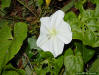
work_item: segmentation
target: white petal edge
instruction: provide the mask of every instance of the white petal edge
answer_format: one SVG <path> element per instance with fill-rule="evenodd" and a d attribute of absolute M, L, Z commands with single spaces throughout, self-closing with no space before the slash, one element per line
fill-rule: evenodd
<path fill-rule="evenodd" d="M 41 48 L 41 46 L 45 44 L 48 40 L 48 37 L 46 35 L 40 34 L 40 36 L 38 38 L 36 44 L 37 42 L 37 46 Z"/>
<path fill-rule="evenodd" d="M 57 38 L 53 40 L 53 42 L 54 46 L 53 44 L 54 48 L 53 51 L 54 49 L 54 54 L 53 52 L 54 56 L 55 57 L 56 57 L 61 54 L 62 54 L 64 46 L 64 42 L 63 42 Z"/>
<path fill-rule="evenodd" d="M 44 51 L 49 51 L 53 54 L 54 53 L 53 50 L 53 39 L 47 39 L 49 40 L 43 42 L 46 42 L 40 46 L 39 47 Z M 44 40 L 44 39 L 43 38 L 43 40 Z"/>
<path fill-rule="evenodd" d="M 47 31 L 51 28 L 50 19 L 49 17 L 43 17 L 41 18 L 40 19 L 41 22 L 40 33 L 44 33 L 44 34 L 49 32 Z"/>
<path fill-rule="evenodd" d="M 51 24 L 51 25 L 55 26 L 59 25 L 61 21 L 64 17 L 64 12 L 60 10 L 57 11 L 53 14 L 50 16 Z"/>
<path fill-rule="evenodd" d="M 37 41 L 37 46 L 38 46 L 45 51 L 50 51 L 54 56 L 55 57 L 56 57 L 62 53 L 63 52 L 64 44 L 64 43 L 67 44 L 71 42 L 72 38 L 72 34 L 71 29 L 68 23 L 65 22 L 63 18 L 64 18 L 64 12 L 60 10 L 57 11 L 52 15 L 49 17 L 42 17 L 40 20 L 41 22 L 40 35 Z M 53 25 L 58 31 L 59 29 L 60 34 L 58 35 L 57 36 L 55 39 L 51 38 L 49 40 L 49 37 L 47 35 L 49 30 L 53 28 Z"/>
<path fill-rule="evenodd" d="M 57 37 L 66 44 L 69 44 L 72 40 L 72 34 L 71 29 L 68 23 L 67 23 L 63 21 L 62 21 L 60 26 L 56 28 L 58 29 L 56 30 L 59 30 L 59 35 L 58 33 Z"/>
<path fill-rule="evenodd" d="M 46 40 L 42 38 L 44 37 L 40 37 L 38 41 L 37 42 L 37 46 L 39 46 L 43 51 L 47 51 L 51 52 L 54 56 L 55 57 L 56 57 L 61 54 L 62 54 L 64 46 L 64 42 L 63 42 L 56 38 L 52 38 L 46 41 Z M 41 42 L 44 42 L 42 45 Z"/>

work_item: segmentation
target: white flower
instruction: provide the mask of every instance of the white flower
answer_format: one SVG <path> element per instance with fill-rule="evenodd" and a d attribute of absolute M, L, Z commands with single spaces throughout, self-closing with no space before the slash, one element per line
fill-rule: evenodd
<path fill-rule="evenodd" d="M 54 56 L 55 57 L 56 57 L 62 53 L 63 52 L 64 44 L 67 44 L 71 42 L 72 38 L 72 34 L 71 29 L 69 25 L 69 24 L 64 21 L 64 12 L 60 10 L 57 11 L 52 15 L 49 17 L 42 17 L 40 20 L 41 22 L 40 35 L 37 41 L 37 46 L 38 46 L 45 51 L 50 51 Z"/>

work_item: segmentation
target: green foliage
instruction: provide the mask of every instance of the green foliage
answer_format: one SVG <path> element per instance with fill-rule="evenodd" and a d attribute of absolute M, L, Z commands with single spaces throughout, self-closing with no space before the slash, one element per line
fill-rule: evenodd
<path fill-rule="evenodd" d="M 2 67 L 5 65 L 2 65 L 6 63 L 5 59 L 6 61 L 8 58 L 7 59 L 8 53 L 8 49 L 11 43 L 11 40 L 8 40 L 12 38 L 11 31 L 11 29 L 7 26 L 8 22 L 2 21 L 4 22 L 0 22 L 0 73 L 2 69 Z"/>
<path fill-rule="evenodd" d="M 84 63 L 83 65 L 83 60 L 80 52 L 76 50 L 75 49 L 75 53 L 72 53 L 74 52 L 70 49 L 69 49 L 65 52 L 64 57 L 64 63 L 66 71 L 66 74 L 64 75 L 75 75 L 79 72 L 83 72 L 83 67 Z"/>
<path fill-rule="evenodd" d="M 50 5 L 54 5 L 53 3 L 55 3 L 55 5 L 54 7 L 50 7 L 50 6 L 47 8 L 44 3 L 47 3 L 43 1 L 45 0 L 15 0 L 17 1 L 11 0 L 1 0 L 0 17 L 0 75 L 46 75 L 62 75 L 64 72 L 64 75 L 77 75 L 77 74 L 87 70 L 87 68 L 85 68 L 84 64 L 87 64 L 89 67 L 89 72 L 88 70 L 89 75 L 91 74 L 89 73 L 94 73 L 99 72 L 99 67 L 98 61 L 99 63 L 99 58 L 96 59 L 94 63 L 92 60 L 91 64 L 92 63 L 90 67 L 90 60 L 91 60 L 95 53 L 95 50 L 98 49 L 99 45 L 99 0 L 72 0 L 66 1 L 66 3 L 65 5 L 65 0 L 59 3 L 62 3 L 62 5 L 60 4 L 58 5 L 64 7 L 61 9 L 65 12 L 69 12 L 65 14 L 64 20 L 69 23 L 72 30 L 73 36 L 73 40 L 70 45 L 66 45 L 67 47 L 65 48 L 64 46 L 64 49 L 68 48 L 63 54 L 55 58 L 54 57 L 51 53 L 47 51 L 45 52 L 40 49 L 36 44 L 37 39 L 35 36 L 38 36 L 39 32 L 40 22 L 40 17 L 47 15 L 46 16 L 53 14 L 54 10 L 57 10 L 57 5 L 59 1 L 51 1 L 52 4 Z M 26 50 L 26 51 L 18 61 L 18 64 L 16 61 L 15 63 L 19 67 L 14 68 L 11 64 L 14 59 L 10 62 L 10 61 L 18 52 L 21 48 L 23 46 L 26 46 L 26 49 L 24 47 L 24 51 Z M 17 22 L 21 20 L 22 21 L 24 21 L 28 23 L 29 32 L 27 29 L 27 24 L 26 24 L 23 22 Z M 85 9 L 84 10 L 85 6 L 89 6 L 92 5 L 92 9 L 89 7 Z M 27 41 L 25 43 L 25 45 L 23 45 L 23 41 Z M 18 68 L 24 68 L 24 70 L 20 69 L 15 69 Z M 13 23 L 17 23 L 14 25 L 12 25 L 12 21 Z M 77 13 L 76 12 L 77 10 L 81 12 Z M 29 37 L 27 37 L 27 32 L 28 32 Z M 7 21 L 5 20 L 1 20 L 3 19 L 7 19 Z M 16 3 L 19 5 L 14 4 L 12 3 Z M 9 23 L 9 19 L 10 21 L 11 23 Z M 30 37 L 32 34 L 33 36 L 31 37 Z M 16 7 L 17 5 L 18 7 L 18 8 Z M 9 8 L 9 9 L 6 8 L 10 7 Z M 73 11 L 73 12 L 71 11 L 72 9 Z M 19 16 L 22 15 L 24 16 Z M 25 39 L 27 38 L 27 40 L 26 40 Z M 27 43 L 28 41 L 28 46 Z M 10 5 L 11 3 L 11 7 Z"/>
<path fill-rule="evenodd" d="M 25 75 L 25 71 L 21 69 L 15 69 L 10 63 L 9 65 L 5 66 L 5 70 L 3 71 L 2 75 Z"/>
<path fill-rule="evenodd" d="M 5 11 L 4 9 L 8 7 L 10 7 L 11 0 L 1 0 L 1 4 L 0 11 L 0 16 L 5 16 L 7 13 L 6 9 Z"/>
<path fill-rule="evenodd" d="M 35 60 L 34 62 L 36 62 L 32 64 L 34 65 L 38 65 L 33 67 L 35 68 L 34 69 L 37 75 L 47 75 L 45 74 L 50 73 L 52 75 L 52 74 L 57 75 L 59 74 L 57 73 L 59 73 L 61 68 L 63 64 L 63 56 L 61 56 L 56 59 L 52 57 L 50 53 L 46 52 L 41 52 L 41 50 L 38 56 Z"/>
<path fill-rule="evenodd" d="M 99 18 L 99 0 L 91 0 L 95 5 L 96 3 L 96 7 L 95 10 L 87 9 L 85 10 L 83 7 L 84 3 L 88 2 L 86 1 L 88 0 L 77 0 L 79 1 L 75 2 L 75 7 L 79 9 L 78 10 L 81 12 L 77 15 L 75 13 L 71 12 L 71 11 L 65 14 L 64 20 L 70 24 L 72 31 L 73 35 L 73 39 L 81 40 L 83 42 L 81 43 L 75 43 L 76 47 L 76 50 L 79 51 L 81 52 L 79 53 L 81 53 L 79 58 L 77 58 L 76 58 L 77 56 L 75 52 L 73 53 L 71 49 L 67 50 L 65 54 L 64 61 L 65 66 L 66 68 L 64 74 L 65 75 L 75 75 L 75 73 L 84 71 L 82 70 L 81 69 L 81 68 L 83 69 L 83 67 L 81 67 L 81 66 L 81 62 L 84 62 L 85 64 L 93 57 L 95 53 L 94 48 L 91 48 L 94 47 L 99 47 L 99 20 L 98 22 Z M 73 63 L 77 61 L 75 60 L 78 59 L 76 60 L 81 59 L 82 61 L 78 61 L 78 63 L 80 63 L 76 68 L 75 67 L 76 63 Z M 91 72 L 99 72 L 99 71 L 94 71 L 97 69 L 95 68 L 94 67 L 93 71 L 88 71 Z M 72 63 L 73 59 L 75 61 Z M 74 53 L 75 59 L 73 56 Z M 80 68 L 79 70 L 77 67 L 79 67 Z M 69 56 L 70 54 L 71 56 L 70 58 Z M 93 66 L 95 66 L 94 63 Z M 84 46 L 87 45 L 89 46 Z M 67 55 L 68 57 L 66 58 Z M 91 47 L 89 47 L 90 45 Z M 81 57 L 83 58 L 80 58 Z"/>
<path fill-rule="evenodd" d="M 99 4 L 99 0 L 90 0 L 91 2 L 95 4 Z"/>
<path fill-rule="evenodd" d="M 33 38 L 28 38 L 28 44 L 30 49 L 41 49 L 37 47 L 36 41 L 37 41 L 35 37 L 31 37 Z"/>
<path fill-rule="evenodd" d="M 36 38 L 34 37 L 30 38 L 28 38 L 28 42 L 29 48 L 28 46 L 27 54 L 32 61 L 31 60 L 33 67 L 34 65 L 34 73 L 35 71 L 37 75 L 46 75 L 48 73 L 56 75 L 58 75 L 58 73 L 59 73 L 61 68 L 63 64 L 63 56 L 61 56 L 55 59 L 51 53 L 49 52 L 45 52 L 41 50 L 41 49 L 37 47 L 36 42 Z"/>
<path fill-rule="evenodd" d="M 26 51 L 26 52 L 29 58 L 31 58 L 33 56 L 34 52 L 32 52 L 32 49 L 35 49 L 40 50 L 39 46 L 38 48 L 36 42 L 36 38 L 34 37 L 31 38 L 28 38 L 28 47 Z"/>
<path fill-rule="evenodd" d="M 96 73 L 96 75 L 99 75 L 99 58 L 97 58 L 93 64 L 91 66 L 89 70 L 90 73 Z"/>
<path fill-rule="evenodd" d="M 1 8 L 3 9 L 10 6 L 11 0 L 1 0 Z"/>
<path fill-rule="evenodd" d="M 42 1 L 44 0 L 37 0 L 37 4 L 40 8 L 44 2 Z"/>
<path fill-rule="evenodd" d="M 1 72 L 3 67 L 5 66 L 7 62 L 13 58 L 16 53 L 17 55 L 17 53 L 21 47 L 23 42 L 23 39 L 24 41 L 27 35 L 27 25 L 24 23 L 20 22 L 15 24 L 14 29 L 14 37 L 12 37 L 11 30 L 9 26 L 8 27 L 8 22 L 1 22 L 0 25 L 1 30 L 0 31 L 0 56 L 1 54 L 0 59 L 0 72 Z"/>
<path fill-rule="evenodd" d="M 14 37 L 12 41 L 11 46 L 9 49 L 11 50 L 10 53 L 11 51 L 10 58 L 10 59 L 13 58 L 14 55 L 18 52 L 21 47 L 23 42 L 27 36 L 27 24 L 26 24 L 22 22 L 19 22 L 15 24 L 14 29 Z"/>
<path fill-rule="evenodd" d="M 75 7 L 78 8 L 81 13 L 84 11 L 83 4 L 88 0 L 77 0 L 79 1 L 75 2 Z"/>
<path fill-rule="evenodd" d="M 62 9 L 64 12 L 68 11 L 74 4 L 74 0 L 72 0 L 69 4 L 64 6 Z"/>
<path fill-rule="evenodd" d="M 85 46 L 80 43 L 75 43 L 76 45 L 76 49 L 81 52 L 83 59 L 83 60 L 85 64 L 93 57 L 95 53 L 94 49 L 90 48 Z"/>
<path fill-rule="evenodd" d="M 64 20 L 68 22 L 71 26 L 73 34 L 73 39 L 78 39 L 82 41 L 84 43 L 82 44 L 88 45 L 94 47 L 98 47 L 99 45 L 99 39 L 98 35 L 99 37 L 98 31 L 99 33 L 99 24 L 98 26 L 99 22 L 99 21 L 97 21 L 99 18 L 97 14 L 96 16 L 96 12 L 98 9 L 97 10 L 93 11 L 95 10 L 85 10 L 81 13 L 80 13 L 78 17 L 72 12 L 69 12 L 65 15 Z"/>

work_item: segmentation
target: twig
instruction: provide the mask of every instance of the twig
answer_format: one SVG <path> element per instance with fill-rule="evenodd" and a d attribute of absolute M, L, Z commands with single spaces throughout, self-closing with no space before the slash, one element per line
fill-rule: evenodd
<path fill-rule="evenodd" d="M 26 54 L 25 52 L 24 55 L 26 58 L 31 68 L 32 71 L 33 69 L 33 68 L 29 59 L 27 55 Z"/>
<path fill-rule="evenodd" d="M 16 17 L 10 17 L 12 16 L 7 17 L 3 16 L 5 17 L 0 17 L 0 18 L 10 20 L 16 19 L 14 20 L 19 21 L 17 20 L 27 21 L 25 19 Z"/>
<path fill-rule="evenodd" d="M 65 11 L 64 12 L 68 11 L 72 6 L 73 8 L 74 2 L 74 0 L 71 1 L 71 2 L 64 6 L 61 10 Z"/>
<path fill-rule="evenodd" d="M 22 2 L 22 1 L 18 0 L 17 1 L 30 11 L 36 18 L 38 16 L 26 5 Z"/>
<path fill-rule="evenodd" d="M 36 1 L 32 0 L 34 6 L 34 10 L 36 10 L 35 7 L 35 2 Z"/>
<path fill-rule="evenodd" d="M 5 14 L 7 14 L 5 12 L 0 9 L 1 12 Z"/>

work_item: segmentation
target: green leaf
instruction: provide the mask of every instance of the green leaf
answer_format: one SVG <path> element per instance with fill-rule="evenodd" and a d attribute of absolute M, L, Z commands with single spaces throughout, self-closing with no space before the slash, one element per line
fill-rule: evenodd
<path fill-rule="evenodd" d="M 83 4 L 87 1 L 85 0 L 79 0 L 75 2 L 75 7 L 78 8 L 81 13 L 84 11 Z"/>
<path fill-rule="evenodd" d="M 99 0 L 90 0 L 91 2 L 95 4 L 99 4 Z"/>
<path fill-rule="evenodd" d="M 17 55 L 17 53 L 21 47 L 23 42 L 27 36 L 27 24 L 26 24 L 22 22 L 19 22 L 15 24 L 14 29 L 14 39 L 12 40 L 11 47 L 9 49 L 10 55 L 10 59 L 12 59 L 13 58 L 16 53 Z"/>
<path fill-rule="evenodd" d="M 72 31 L 73 35 L 73 39 L 78 39 L 82 40 L 83 35 L 81 29 L 80 30 L 79 20 L 76 15 L 72 12 L 70 12 L 66 13 L 66 15 L 64 16 L 64 20 L 70 24 Z"/>
<path fill-rule="evenodd" d="M 1 75 L 20 75 L 15 71 L 6 71 Z"/>
<path fill-rule="evenodd" d="M 84 63 L 86 64 L 90 59 L 94 56 L 95 52 L 92 48 L 89 48 L 80 43 L 75 43 L 76 47 L 76 50 L 80 51 L 82 55 Z"/>
<path fill-rule="evenodd" d="M 98 14 L 99 10 L 99 1 L 96 5 L 95 16 L 98 16 L 99 18 L 99 12 Z"/>
<path fill-rule="evenodd" d="M 64 20 L 70 24 L 72 31 L 73 35 L 73 39 L 78 39 L 82 41 L 84 45 L 88 45 L 94 47 L 99 47 L 99 36 L 98 38 L 99 34 L 99 20 L 98 22 L 99 18 L 98 16 L 95 16 L 95 10 L 85 10 L 81 13 L 80 13 L 78 17 L 72 12 L 69 12 L 65 15 Z"/>
<path fill-rule="evenodd" d="M 44 0 L 37 0 L 37 4 L 40 8 L 44 2 L 42 1 Z"/>
<path fill-rule="evenodd" d="M 97 58 L 94 63 L 93 63 L 89 69 L 89 72 L 92 73 L 96 73 L 96 75 L 99 75 L 99 58 Z"/>
<path fill-rule="evenodd" d="M 11 0 L 1 0 L 1 8 L 3 9 L 10 6 Z"/>
<path fill-rule="evenodd" d="M 58 57 L 55 61 L 55 63 L 57 64 L 58 70 L 57 68 L 58 71 L 58 73 L 63 65 L 63 56 Z"/>
<path fill-rule="evenodd" d="M 72 0 L 72 1 L 64 6 L 61 10 L 63 10 L 65 12 L 69 10 L 71 7 L 72 9 L 72 7 L 74 4 L 74 0 Z"/>
<path fill-rule="evenodd" d="M 39 49 L 41 48 L 37 47 L 36 41 L 38 40 L 34 37 L 31 38 L 28 38 L 28 44 L 30 49 Z"/>
<path fill-rule="evenodd" d="M 52 58 L 53 56 L 51 52 L 47 51 L 45 52 L 41 50 L 38 50 L 40 54 L 39 57 L 42 58 Z"/>
<path fill-rule="evenodd" d="M 34 72 L 38 75 L 46 75 L 48 73 L 52 74 L 51 75 L 55 74 L 53 75 L 58 75 L 62 66 L 63 66 L 63 56 L 59 56 L 59 57 L 55 59 L 51 53 L 49 52 L 45 52 L 40 50 L 36 50 L 39 52 L 37 53 L 36 51 L 36 55 L 37 56 L 33 55 L 34 59 L 33 58 L 32 63 L 34 67 L 35 72 L 34 70 Z"/>
<path fill-rule="evenodd" d="M 72 50 L 70 49 L 69 49 L 67 50 L 66 51 L 64 55 L 64 63 L 66 71 L 66 75 L 76 75 L 78 71 L 79 72 L 83 72 L 83 60 L 80 52 L 76 51 L 75 54 L 75 56 Z"/>
<path fill-rule="evenodd" d="M 26 50 L 26 52 L 29 58 L 31 58 L 33 56 L 34 52 L 31 51 L 37 49 L 38 50 L 42 50 L 38 47 L 37 46 L 36 41 L 38 40 L 34 37 L 30 37 L 32 38 L 28 38 L 28 46 Z"/>
<path fill-rule="evenodd" d="M 65 14 L 67 15 L 64 16 L 64 20 L 70 23 L 75 21 L 76 18 L 77 20 L 77 16 L 74 14 L 76 13 L 74 13 L 71 11 Z"/>
<path fill-rule="evenodd" d="M 12 39 L 12 36 L 10 31 L 12 30 L 7 26 L 8 22 L 3 22 L 1 23 L 0 21 L 0 73 L 2 69 L 2 67 L 5 65 L 3 65 L 7 59 L 6 57 L 8 54 L 8 49 L 11 43 L 11 40 L 8 39 Z"/>
<path fill-rule="evenodd" d="M 25 75 L 25 71 L 21 69 L 18 69 L 14 68 L 10 63 L 9 65 L 5 66 L 5 70 L 3 71 L 2 75 Z"/>
<path fill-rule="evenodd" d="M 1 54 L 0 59 L 0 72 L 1 72 L 3 67 L 5 66 L 7 62 L 13 58 L 16 53 L 17 55 L 17 53 L 21 47 L 23 42 L 25 39 L 27 35 L 27 25 L 26 24 L 21 22 L 17 23 L 16 24 L 14 27 L 14 37 L 12 37 L 10 26 L 9 28 L 7 24 L 9 23 L 7 22 L 1 22 L 0 25 L 0 56 Z"/>

